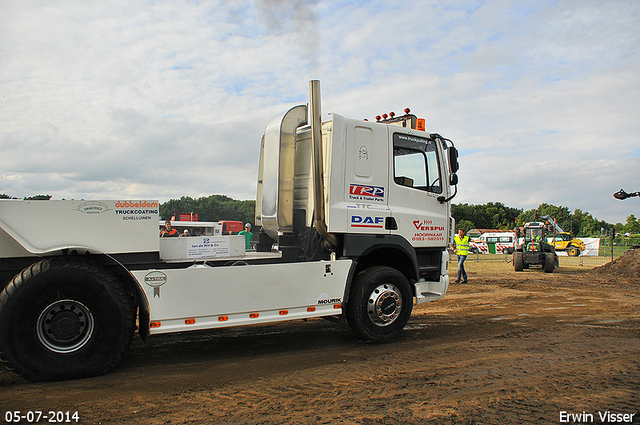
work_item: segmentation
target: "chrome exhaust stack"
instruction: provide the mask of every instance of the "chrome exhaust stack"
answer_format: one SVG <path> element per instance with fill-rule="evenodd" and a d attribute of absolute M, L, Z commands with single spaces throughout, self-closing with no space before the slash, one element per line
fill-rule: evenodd
<path fill-rule="evenodd" d="M 338 247 L 338 240 L 336 236 L 328 232 L 326 221 L 325 208 L 324 173 L 324 159 L 322 141 L 321 97 L 320 84 L 320 80 L 310 80 L 310 97 L 309 120 L 311 128 L 311 138 L 313 154 L 314 213 L 314 227 L 323 238 L 333 247 Z"/>

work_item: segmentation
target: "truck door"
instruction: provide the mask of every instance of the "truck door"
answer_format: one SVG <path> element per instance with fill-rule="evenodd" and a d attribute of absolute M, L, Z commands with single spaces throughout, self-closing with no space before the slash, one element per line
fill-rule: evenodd
<path fill-rule="evenodd" d="M 392 234 L 400 234 L 416 248 L 425 247 L 441 247 L 447 244 L 447 228 L 448 224 L 447 203 L 442 204 L 436 199 L 444 194 L 444 167 L 437 142 L 431 139 L 401 132 L 389 125 L 389 136 L 392 142 L 392 151 L 390 169 L 389 193 L 388 202 L 392 219 L 398 229 L 392 229 Z"/>
<path fill-rule="evenodd" d="M 347 139 L 352 147 L 346 150 L 347 173 L 348 187 L 346 207 L 347 207 L 348 233 L 373 234 L 390 233 L 385 227 L 385 222 L 389 214 L 387 202 L 388 167 L 389 162 L 387 150 L 389 146 L 384 142 L 388 139 L 387 127 L 355 120 L 349 120 L 347 128 Z"/>

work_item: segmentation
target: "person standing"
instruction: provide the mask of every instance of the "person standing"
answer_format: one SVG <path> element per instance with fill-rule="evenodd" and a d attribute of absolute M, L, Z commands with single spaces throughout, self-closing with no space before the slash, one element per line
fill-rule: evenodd
<path fill-rule="evenodd" d="M 237 234 L 240 235 L 244 235 L 245 237 L 245 249 L 248 250 L 250 249 L 250 241 L 253 235 L 251 232 L 251 224 L 246 222 L 245 226 L 245 230 L 242 231 Z"/>
<path fill-rule="evenodd" d="M 463 283 L 468 283 L 468 277 L 464 267 L 464 263 L 468 255 L 469 247 L 469 237 L 464 234 L 464 230 L 460 227 L 458 235 L 454 237 L 454 248 L 457 255 L 458 271 L 457 278 L 455 283 L 461 283 L 461 278 Z"/>
<path fill-rule="evenodd" d="M 171 220 L 166 220 L 165 225 L 165 229 L 160 232 L 160 237 L 178 237 L 179 235 L 178 231 L 176 229 L 172 228 Z"/>

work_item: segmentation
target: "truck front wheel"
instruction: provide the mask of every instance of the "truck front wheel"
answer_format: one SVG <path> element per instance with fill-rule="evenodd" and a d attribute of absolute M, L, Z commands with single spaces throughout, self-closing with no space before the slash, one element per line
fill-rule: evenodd
<path fill-rule="evenodd" d="M 91 262 L 76 258 L 65 257 L 40 261 L 25 269 L 10 282 L 0 295 L 0 356 L 10 369 L 29 380 L 61 380 L 87 377 L 106 373 L 118 364 L 129 348 L 135 328 L 135 308 L 133 302 L 116 276 L 107 270 Z"/>
<path fill-rule="evenodd" d="M 409 282 L 403 274 L 392 268 L 384 266 L 375 266 L 366 269 L 359 273 L 354 280 L 347 308 L 347 319 L 353 330 L 361 336 L 372 341 L 385 341 L 394 337 L 403 329 L 410 317 L 413 305 L 413 296 Z"/>

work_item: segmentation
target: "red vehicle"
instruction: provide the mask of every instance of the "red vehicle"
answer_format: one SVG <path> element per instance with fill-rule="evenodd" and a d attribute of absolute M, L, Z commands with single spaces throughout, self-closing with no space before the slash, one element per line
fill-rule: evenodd
<path fill-rule="evenodd" d="M 244 230 L 244 225 L 242 222 L 238 221 L 224 220 L 220 220 L 219 223 L 222 224 L 222 234 L 225 235 L 234 234 L 238 234 L 239 232 Z"/>
<path fill-rule="evenodd" d="M 172 221 L 198 221 L 198 214 L 196 213 L 174 213 L 174 214 L 171 218 Z"/>

